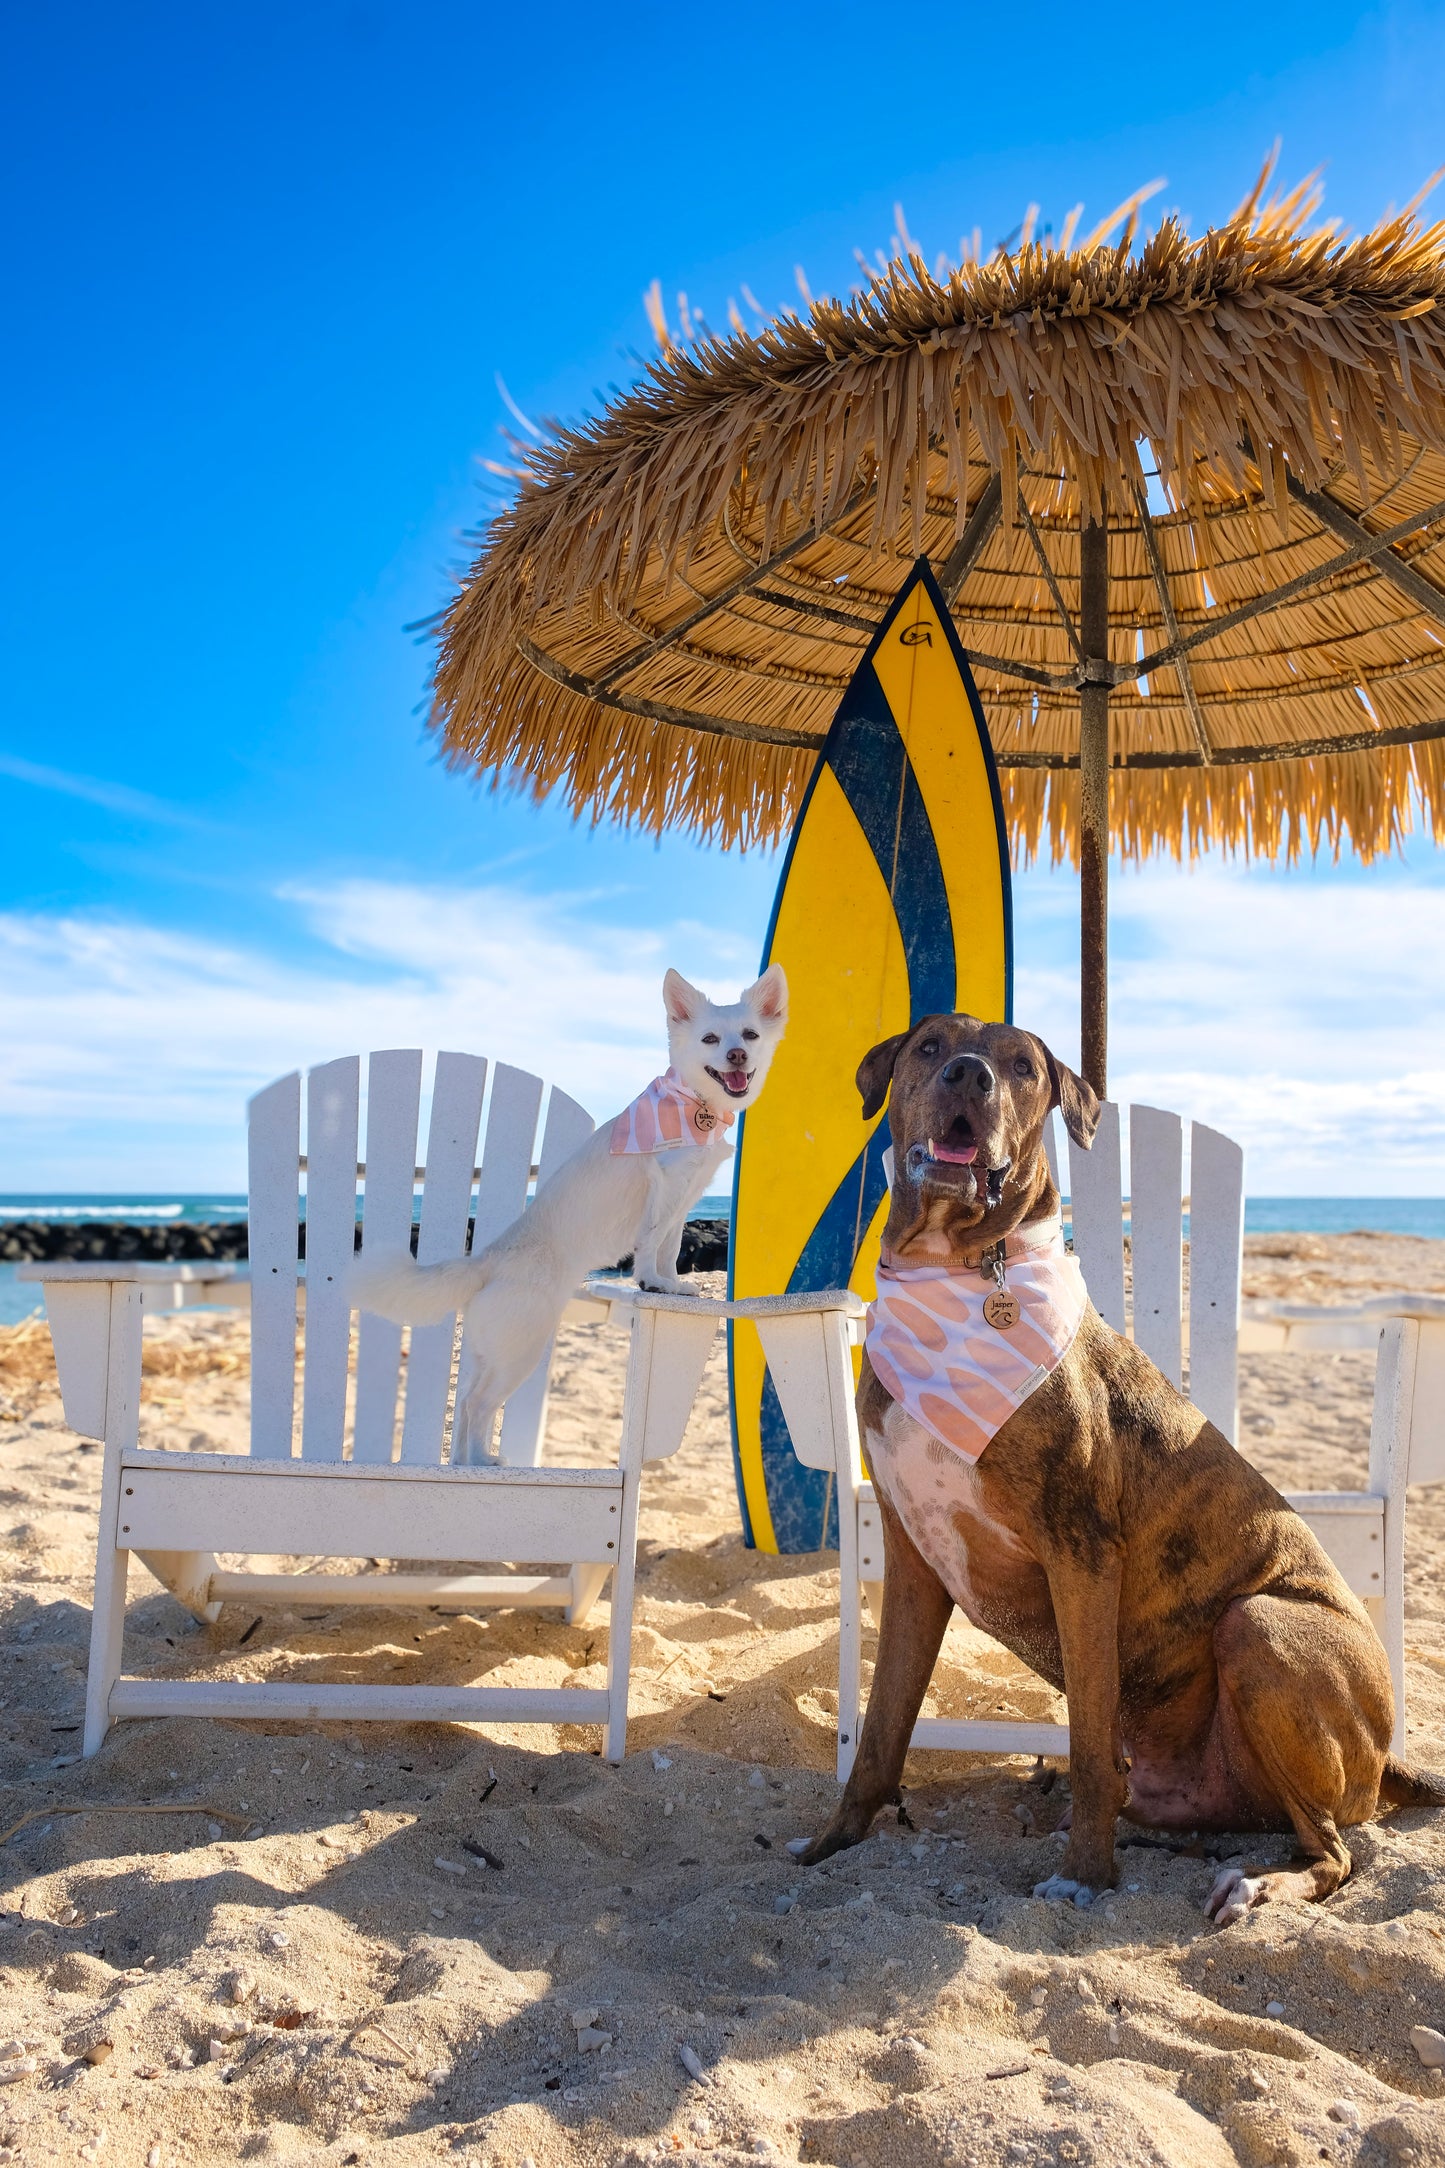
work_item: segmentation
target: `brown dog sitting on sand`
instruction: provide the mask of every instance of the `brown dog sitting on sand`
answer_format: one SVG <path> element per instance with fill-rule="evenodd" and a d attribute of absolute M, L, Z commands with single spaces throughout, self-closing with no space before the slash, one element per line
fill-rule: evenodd
<path fill-rule="evenodd" d="M 802 1857 L 812 1863 L 860 1840 L 898 1788 L 907 1747 L 953 1605 L 1067 1695 L 1073 1820 L 1059 1870 L 1034 1893 L 1087 1905 L 1091 1890 L 1113 1883 L 1116 1816 L 1165 1829 L 1295 1830 L 1305 1863 L 1281 1872 L 1220 1871 L 1205 1908 L 1222 1925 L 1271 1897 L 1326 1898 L 1351 1872 L 1340 1830 L 1394 1804 L 1445 1805 L 1445 1781 L 1412 1772 L 1389 1755 L 1394 1706 L 1386 1654 L 1367 1616 L 1300 1517 L 1137 1349 L 1098 1317 L 1064 1251 L 1042 1132 L 1054 1106 L 1079 1145 L 1091 1144 L 1100 1106 L 1092 1090 L 1025 1030 L 940 1014 L 872 1049 L 857 1074 L 868 1119 L 888 1097 L 895 1169 L 880 1285 L 858 1392 L 859 1424 L 884 1523 L 886 1578 L 878 1656 L 857 1760 L 835 1817 Z"/>

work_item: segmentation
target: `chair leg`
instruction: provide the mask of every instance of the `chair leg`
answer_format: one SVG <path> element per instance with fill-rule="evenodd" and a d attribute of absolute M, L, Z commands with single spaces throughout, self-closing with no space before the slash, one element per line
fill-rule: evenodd
<path fill-rule="evenodd" d="M 98 1752 L 110 1724 L 109 1697 L 122 1669 L 125 1610 L 130 1552 L 116 1542 L 120 1533 L 121 1463 L 124 1452 L 135 1445 L 138 1435 L 141 1379 L 142 1289 L 132 1282 L 112 1286 L 110 1305 L 110 1358 L 107 1369 L 105 1437 L 82 1754 L 87 1758 Z"/>
<path fill-rule="evenodd" d="M 840 1570 L 840 1618 L 837 1753 L 837 1775 L 839 1783 L 846 1783 L 854 1763 L 862 1720 L 861 1695 L 861 1584 L 843 1563 Z"/>
<path fill-rule="evenodd" d="M 626 1749 L 634 1596 L 636 1524 L 634 1507 L 632 1529 L 623 1531 L 619 1543 L 620 1558 L 614 1572 L 610 1611 L 608 1669 L 609 1713 L 604 1744 L 604 1759 L 615 1764 L 624 1760 Z"/>
<path fill-rule="evenodd" d="M 585 1622 L 601 1592 L 611 1568 L 605 1564 L 574 1564 L 570 1570 L 570 1597 L 566 1611 L 567 1624 L 579 1625 Z"/>
<path fill-rule="evenodd" d="M 862 1583 L 863 1590 L 875 1628 L 881 1629 L 883 1596 L 883 1580 L 869 1580 Z"/>
<path fill-rule="evenodd" d="M 82 1752 L 88 1758 L 99 1750 L 110 1724 L 109 1703 L 111 1690 L 121 1673 L 129 1552 L 115 1549 L 106 1542 L 104 1528 L 97 1557 Z"/>

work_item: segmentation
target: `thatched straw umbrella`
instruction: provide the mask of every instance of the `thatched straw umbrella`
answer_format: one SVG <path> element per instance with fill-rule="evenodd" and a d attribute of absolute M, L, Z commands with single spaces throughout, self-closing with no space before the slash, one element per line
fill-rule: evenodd
<path fill-rule="evenodd" d="M 916 554 L 930 557 L 970 654 L 996 753 L 1015 850 L 1078 862 L 1083 896 L 1083 1067 L 1105 1086 L 1107 845 L 1134 857 L 1219 843 L 1269 855 L 1349 842 L 1365 859 L 1396 844 L 1418 810 L 1437 839 L 1445 833 L 1445 226 L 1421 227 L 1410 208 L 1354 241 L 1310 226 L 1310 188 L 1265 203 L 1266 177 L 1226 225 L 1193 240 L 1171 216 L 1136 249 L 1134 212 L 1076 245 L 1072 235 L 932 272 L 910 243 L 848 301 L 823 300 L 749 333 L 668 344 L 637 387 L 535 452 L 441 625 L 434 718 L 451 762 L 565 798 L 579 811 L 746 844 L 786 835 L 841 692 Z"/>

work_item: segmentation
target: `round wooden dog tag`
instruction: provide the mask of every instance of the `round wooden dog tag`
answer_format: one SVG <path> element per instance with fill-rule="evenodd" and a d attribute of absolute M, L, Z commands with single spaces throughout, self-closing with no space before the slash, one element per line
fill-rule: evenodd
<path fill-rule="evenodd" d="M 996 1289 L 987 1296 L 983 1305 L 983 1315 L 988 1325 L 999 1330 L 1007 1330 L 1018 1322 L 1020 1315 L 1020 1306 L 1016 1297 L 1005 1289 Z"/>
<path fill-rule="evenodd" d="M 695 1128 L 704 1133 L 710 1132 L 716 1125 L 717 1118 L 712 1109 L 705 1104 L 700 1103 L 694 1110 L 692 1118 Z"/>

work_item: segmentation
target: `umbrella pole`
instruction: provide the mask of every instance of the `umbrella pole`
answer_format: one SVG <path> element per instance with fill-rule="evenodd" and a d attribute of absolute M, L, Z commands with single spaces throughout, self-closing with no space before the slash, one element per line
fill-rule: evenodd
<path fill-rule="evenodd" d="M 1102 1099 L 1107 1093 L 1109 776 L 1109 706 L 1108 543 L 1106 518 L 1083 520 L 1080 537 L 1080 641 L 1085 659 L 1085 680 L 1080 693 L 1081 1072 Z"/>

